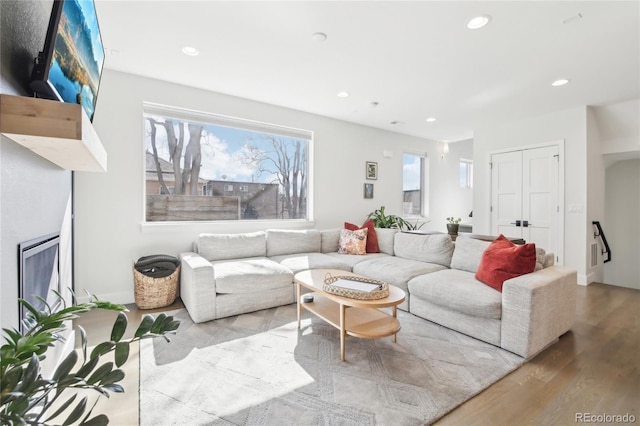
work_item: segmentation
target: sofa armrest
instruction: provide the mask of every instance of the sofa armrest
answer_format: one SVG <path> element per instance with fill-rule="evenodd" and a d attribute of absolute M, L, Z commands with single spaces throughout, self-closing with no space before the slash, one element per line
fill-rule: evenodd
<path fill-rule="evenodd" d="M 213 265 L 199 254 L 191 252 L 180 253 L 181 265 L 181 277 L 180 294 L 182 301 L 194 322 L 197 323 L 208 321 L 216 318 L 216 290 Z"/>
<path fill-rule="evenodd" d="M 553 342 L 573 326 L 576 308 L 577 274 L 575 270 L 560 266 L 552 266 L 538 271 L 511 279 L 504 282 L 502 296 L 501 347 L 505 349 L 527 358 L 536 354 Z"/>

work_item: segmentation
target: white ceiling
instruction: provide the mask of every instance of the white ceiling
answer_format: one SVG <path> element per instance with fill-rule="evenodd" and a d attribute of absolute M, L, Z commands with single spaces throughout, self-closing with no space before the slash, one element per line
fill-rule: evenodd
<path fill-rule="evenodd" d="M 478 123 L 497 123 L 586 105 L 601 106 L 640 97 L 640 2 L 636 1 L 493 1 L 405 1 L 248 2 L 193 1 L 95 1 L 107 56 L 105 68 L 132 73 L 430 139 L 454 141 L 471 138 Z M 466 28 L 468 19 L 484 13 L 493 18 L 487 27 L 473 31 Z M 197 57 L 185 56 L 180 49 L 187 44 L 200 50 Z M 550 83 L 559 78 L 571 79 L 567 86 L 552 87 Z M 326 42 L 313 42 L 312 33 L 326 32 Z M 352 94 L 347 98 L 337 98 L 339 90 Z M 424 120 L 431 116 L 438 118 L 433 124 Z M 402 121 L 403 125 L 391 125 L 390 121 Z"/>

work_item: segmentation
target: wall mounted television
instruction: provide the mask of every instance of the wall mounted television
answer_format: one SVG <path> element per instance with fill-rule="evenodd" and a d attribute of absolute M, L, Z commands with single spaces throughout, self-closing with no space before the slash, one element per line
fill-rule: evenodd
<path fill-rule="evenodd" d="M 48 26 L 44 48 L 34 60 L 34 67 L 31 78 L 30 87 L 37 97 L 57 100 L 70 103 L 80 103 L 92 122 L 94 114 L 105 55 L 95 8 L 94 0 L 54 0 L 51 17 Z"/>

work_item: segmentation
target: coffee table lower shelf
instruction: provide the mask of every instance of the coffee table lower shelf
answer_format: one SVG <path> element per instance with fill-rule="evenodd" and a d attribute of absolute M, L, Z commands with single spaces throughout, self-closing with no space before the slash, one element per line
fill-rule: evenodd
<path fill-rule="evenodd" d="M 397 332 L 402 328 L 397 317 L 397 306 L 405 300 L 404 290 L 389 284 L 389 295 L 381 299 L 369 300 L 362 300 L 335 295 L 324 291 L 324 283 L 327 276 L 362 277 L 351 272 L 331 269 L 318 269 L 299 272 L 294 277 L 296 285 L 298 330 L 301 326 L 301 312 L 304 308 L 340 331 L 340 360 L 345 361 L 345 341 L 347 335 L 362 338 L 379 338 L 393 335 L 393 341 L 397 342 Z M 302 297 L 302 287 L 312 291 L 314 297 L 312 302 L 303 302 Z M 390 309 L 392 313 L 388 313 L 380 309 Z"/>
<path fill-rule="evenodd" d="M 302 303 L 302 307 L 311 312 L 331 325 L 340 330 L 340 307 L 345 307 L 345 330 L 346 334 L 354 337 L 365 338 L 376 338 L 394 335 L 399 331 L 401 327 L 398 319 L 386 313 L 376 309 L 351 307 L 338 304 L 314 292 L 314 302 L 306 303 Z"/>
<path fill-rule="evenodd" d="M 298 301 L 299 306 L 298 309 L 305 309 L 312 313 L 340 331 L 341 356 L 341 360 L 345 361 L 345 339 L 346 335 L 362 338 L 379 338 L 393 335 L 393 341 L 396 342 L 396 334 L 401 328 L 400 321 L 395 317 L 396 309 L 394 305 L 393 309 L 393 316 L 377 309 L 352 307 L 337 303 L 317 293 L 313 293 L 314 297 L 314 302 L 306 302 Z"/>

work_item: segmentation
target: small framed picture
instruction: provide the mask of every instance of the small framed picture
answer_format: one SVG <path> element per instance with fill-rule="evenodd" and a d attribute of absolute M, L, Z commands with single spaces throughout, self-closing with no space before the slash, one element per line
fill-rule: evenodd
<path fill-rule="evenodd" d="M 366 164 L 366 179 L 372 180 L 376 180 L 378 177 L 378 163 L 376 162 L 371 162 L 367 161 Z"/>
<path fill-rule="evenodd" d="M 371 183 L 365 183 L 364 186 L 364 198 L 367 199 L 372 199 L 373 197 L 374 191 L 374 185 Z"/>

